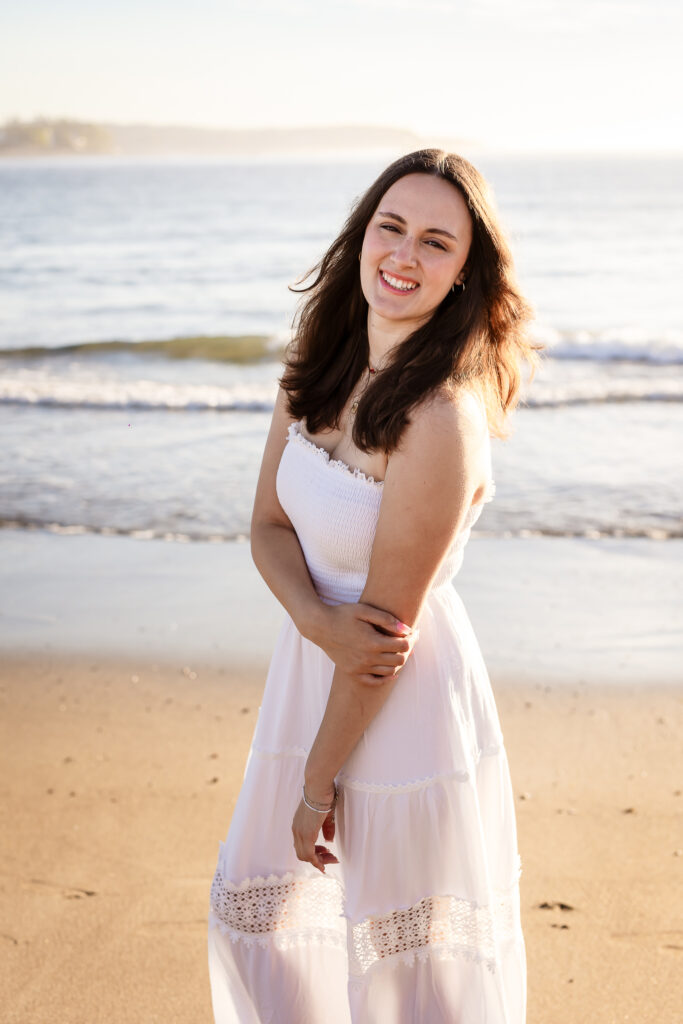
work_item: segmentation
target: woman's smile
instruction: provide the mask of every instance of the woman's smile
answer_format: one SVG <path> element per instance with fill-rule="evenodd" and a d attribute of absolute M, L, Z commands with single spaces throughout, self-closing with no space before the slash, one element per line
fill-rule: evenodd
<path fill-rule="evenodd" d="M 379 273 L 381 283 L 389 290 L 397 294 L 408 294 L 415 291 L 419 288 L 419 283 L 390 273 L 380 268 Z"/>

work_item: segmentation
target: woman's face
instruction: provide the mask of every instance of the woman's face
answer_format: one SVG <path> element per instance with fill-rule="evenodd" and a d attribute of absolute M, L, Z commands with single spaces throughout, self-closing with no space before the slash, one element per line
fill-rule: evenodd
<path fill-rule="evenodd" d="M 385 193 L 367 227 L 364 237 L 360 262 L 361 286 L 369 307 L 369 315 L 379 327 L 377 318 L 404 324 L 407 334 L 428 320 L 454 284 L 459 285 L 466 276 L 463 271 L 472 239 L 472 220 L 465 201 L 459 190 L 444 178 L 413 172 L 398 180 Z"/>

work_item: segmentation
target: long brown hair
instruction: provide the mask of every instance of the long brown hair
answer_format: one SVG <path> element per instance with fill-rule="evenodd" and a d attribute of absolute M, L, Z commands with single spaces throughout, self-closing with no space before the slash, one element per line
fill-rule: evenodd
<path fill-rule="evenodd" d="M 519 401 L 522 360 L 527 360 L 534 375 L 542 346 L 531 342 L 527 327 L 534 311 L 518 290 L 510 249 L 500 225 L 488 184 L 475 167 L 462 157 L 436 149 L 425 149 L 403 156 L 390 165 L 355 203 L 341 232 L 318 263 L 296 283 L 317 275 L 309 287 L 289 290 L 310 293 L 295 313 L 292 344 L 287 353 L 281 384 L 287 392 L 290 415 L 305 419 L 311 433 L 338 426 L 341 412 L 369 360 L 367 329 L 368 304 L 361 289 L 358 257 L 367 226 L 388 189 L 406 174 L 421 173 L 438 176 L 453 184 L 465 198 L 472 220 L 472 241 L 466 263 L 467 288 L 449 292 L 427 322 L 413 331 L 395 350 L 391 364 L 374 377 L 360 399 L 353 427 L 353 441 L 360 450 L 392 452 L 398 445 L 411 409 L 441 386 L 469 380 L 481 390 L 492 434 L 506 438 L 505 419 Z"/>

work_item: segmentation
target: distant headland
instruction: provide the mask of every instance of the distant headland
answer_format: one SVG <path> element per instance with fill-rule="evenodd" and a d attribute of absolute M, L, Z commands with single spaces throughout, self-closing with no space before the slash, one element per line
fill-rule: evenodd
<path fill-rule="evenodd" d="M 95 123 L 64 118 L 59 119 L 38 118 L 30 121 L 11 119 L 0 126 L 0 156 L 43 156 L 85 154 L 132 156 L 212 155 L 221 156 L 266 156 L 282 154 L 312 154 L 318 152 L 344 152 L 388 149 L 408 151 L 426 145 L 458 145 L 456 140 L 427 142 L 414 132 L 398 128 L 359 125 L 241 130 L 158 125 Z"/>

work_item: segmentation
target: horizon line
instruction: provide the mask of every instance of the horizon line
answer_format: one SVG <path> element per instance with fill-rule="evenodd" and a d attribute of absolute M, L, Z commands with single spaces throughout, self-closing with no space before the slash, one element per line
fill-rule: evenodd
<path fill-rule="evenodd" d="M 0 124 L 0 128 L 13 122 L 28 123 L 42 121 L 156 130 L 194 131 L 218 134 L 262 135 L 267 134 L 280 135 L 288 133 L 346 131 L 376 131 L 411 136 L 425 147 L 445 148 L 455 145 L 485 154 L 515 155 L 612 156 L 652 156 L 673 157 L 683 155 L 683 145 L 646 144 L 641 146 L 624 144 L 608 145 L 557 143 L 546 145 L 541 142 L 499 142 L 487 139 L 466 137 L 439 130 L 424 132 L 411 127 L 386 124 L 352 122 L 336 123 L 311 123 L 304 125 L 262 125 L 246 127 L 222 126 L 194 123 L 95 119 L 63 114 L 52 116 L 40 114 L 28 118 L 14 114 L 6 116 Z M 97 153 L 71 154 L 67 152 L 64 156 L 71 155 L 121 157 L 133 156 L 136 154 Z M 346 151 L 351 149 L 372 151 L 372 146 L 345 146 Z M 391 143 L 384 141 L 374 149 L 391 149 Z M 45 156 L 63 154 L 45 152 Z M 319 148 L 327 151 L 330 147 L 324 146 Z M 280 151 L 277 155 L 284 155 L 287 151 Z M 156 154 L 160 157 L 174 154 Z M 12 156 L 4 152 L 4 158 Z M 199 153 L 186 155 L 203 156 Z M 207 153 L 206 156 L 220 155 Z"/>

